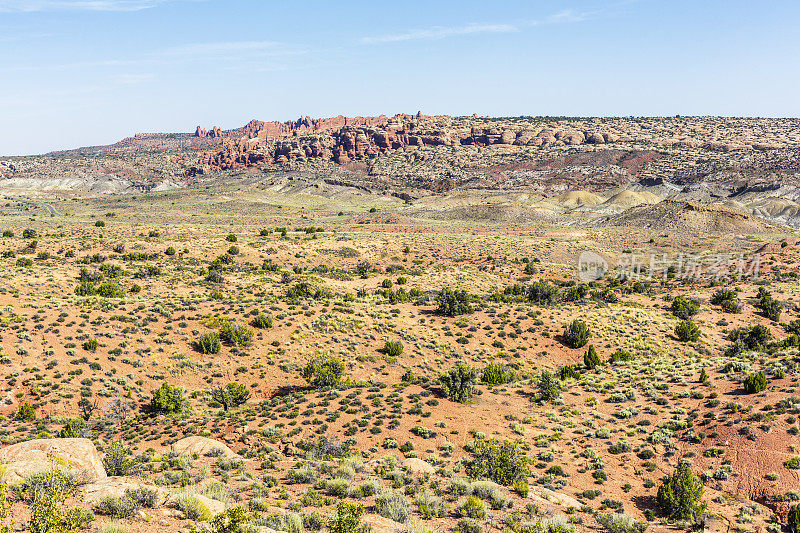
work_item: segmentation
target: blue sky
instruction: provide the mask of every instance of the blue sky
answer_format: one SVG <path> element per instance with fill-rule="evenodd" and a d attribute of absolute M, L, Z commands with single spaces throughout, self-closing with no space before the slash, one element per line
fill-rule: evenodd
<path fill-rule="evenodd" d="M 137 132 L 192 131 L 196 125 L 238 127 L 253 118 L 283 121 L 301 116 L 364 115 L 398 113 L 516 115 L 669 115 L 800 116 L 800 3 L 795 0 L 514 0 L 293 1 L 253 0 L 0 0 L 0 155 L 25 154 L 86 145 L 110 143 Z"/>

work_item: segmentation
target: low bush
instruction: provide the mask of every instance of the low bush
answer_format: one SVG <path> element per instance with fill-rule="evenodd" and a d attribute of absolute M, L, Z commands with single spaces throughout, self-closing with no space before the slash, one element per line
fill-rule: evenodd
<path fill-rule="evenodd" d="M 453 369 L 439 377 L 439 382 L 445 395 L 452 401 L 463 403 L 467 402 L 472 396 L 478 376 L 478 370 L 469 367 L 464 363 L 459 361 Z"/>
<path fill-rule="evenodd" d="M 585 322 L 576 319 L 567 326 L 566 327 L 563 336 L 565 344 L 572 349 L 580 348 L 586 345 L 590 336 L 590 331 Z"/>

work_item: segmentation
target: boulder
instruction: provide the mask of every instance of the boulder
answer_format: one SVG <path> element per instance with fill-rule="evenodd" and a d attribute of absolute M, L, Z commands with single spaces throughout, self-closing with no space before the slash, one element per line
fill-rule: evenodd
<path fill-rule="evenodd" d="M 187 495 L 183 494 L 175 494 L 168 499 L 165 505 L 169 507 L 177 508 L 179 505 L 180 498 L 195 498 L 208 509 L 212 516 L 223 512 L 227 509 L 224 503 L 206 496 L 198 494 Z"/>
<path fill-rule="evenodd" d="M 100 455 L 90 440 L 83 438 L 56 438 L 54 439 L 37 439 L 16 444 L 0 449 L 0 461 L 7 462 L 4 479 L 6 482 L 12 484 L 20 482 L 28 475 L 49 470 L 51 466 L 50 456 L 65 461 L 70 470 L 83 480 L 89 482 L 106 479 L 106 473 Z"/>
<path fill-rule="evenodd" d="M 222 456 L 231 459 L 239 456 L 226 445 L 219 441 L 210 438 L 199 436 L 191 436 L 182 439 L 176 442 L 172 446 L 172 450 L 177 454 L 181 456 L 186 456 L 196 454 L 199 456 L 203 456 L 216 449 L 222 450 Z"/>
<path fill-rule="evenodd" d="M 162 506 L 171 496 L 171 492 L 157 486 L 145 484 L 134 478 L 107 478 L 84 486 L 81 489 L 84 494 L 84 501 L 94 504 L 107 497 L 121 497 L 125 495 L 126 490 L 134 490 L 144 488 L 157 491 L 156 507 Z"/>
<path fill-rule="evenodd" d="M 403 467 L 410 472 L 414 474 L 435 474 L 435 469 L 432 465 L 421 459 L 417 458 L 406 458 L 402 463 Z"/>
<path fill-rule="evenodd" d="M 506 130 L 501 133 L 498 144 L 513 144 L 516 139 L 516 133 L 510 130 Z"/>
<path fill-rule="evenodd" d="M 586 133 L 586 142 L 590 144 L 605 144 L 605 139 L 602 134 L 593 132 Z"/>

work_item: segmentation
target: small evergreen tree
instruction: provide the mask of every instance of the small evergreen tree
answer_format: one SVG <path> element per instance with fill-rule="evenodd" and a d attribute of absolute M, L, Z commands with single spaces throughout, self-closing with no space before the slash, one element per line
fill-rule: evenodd
<path fill-rule="evenodd" d="M 399 357 L 403 352 L 404 347 L 402 341 L 398 340 L 394 341 L 387 340 L 384 345 L 384 351 L 387 356 L 394 357 Z"/>
<path fill-rule="evenodd" d="M 563 336 L 566 345 L 571 348 L 580 348 L 586 345 L 590 336 L 590 331 L 586 323 L 581 320 L 575 319 L 565 329 Z"/>
<path fill-rule="evenodd" d="M 469 447 L 474 459 L 466 463 L 465 470 L 468 476 L 474 479 L 486 478 L 506 486 L 511 485 L 520 480 L 526 480 L 530 473 L 530 460 L 525 454 L 521 446 L 516 442 L 505 440 L 501 442 L 495 439 L 488 440 L 484 439 L 476 439 Z"/>
<path fill-rule="evenodd" d="M 211 390 L 211 396 L 214 401 L 222 405 L 226 412 L 232 407 L 236 407 L 245 403 L 250 398 L 251 393 L 245 385 L 238 383 L 229 383 L 224 387 L 219 387 Z"/>
<path fill-rule="evenodd" d="M 468 293 L 464 290 L 453 290 L 448 287 L 444 287 L 439 293 L 437 297 L 438 306 L 437 313 L 448 316 L 455 316 L 465 314 L 471 314 L 473 310 L 470 304 L 470 299 Z"/>
<path fill-rule="evenodd" d="M 469 367 L 463 362 L 459 361 L 454 368 L 447 373 L 440 376 L 439 381 L 443 391 L 450 400 L 460 403 L 466 403 L 472 396 L 478 376 L 478 371 Z"/>
<path fill-rule="evenodd" d="M 678 295 L 672 300 L 671 311 L 673 315 L 681 319 L 687 319 L 699 312 L 700 302 L 695 299 L 689 299 L 681 295 Z"/>
<path fill-rule="evenodd" d="M 700 336 L 700 329 L 698 325 L 690 319 L 680 320 L 676 326 L 674 331 L 677 338 L 682 342 L 694 342 L 698 340 Z"/>
<path fill-rule="evenodd" d="M 748 375 L 743 382 L 744 391 L 749 394 L 757 393 L 766 389 L 767 383 L 766 375 L 760 371 L 756 373 Z"/>
<path fill-rule="evenodd" d="M 602 363 L 593 345 L 589 345 L 588 349 L 584 356 L 584 363 L 588 370 L 592 370 L 601 365 Z"/>
<path fill-rule="evenodd" d="M 186 401 L 183 396 L 185 389 L 178 387 L 174 387 L 165 382 L 157 389 L 153 393 L 151 400 L 150 406 L 153 412 L 157 413 L 166 414 L 175 413 L 183 411 L 186 406 Z"/>
<path fill-rule="evenodd" d="M 537 386 L 539 390 L 541 401 L 550 401 L 559 398 L 561 395 L 561 386 L 555 375 L 548 371 L 543 370 L 540 375 L 537 381 Z"/>
<path fill-rule="evenodd" d="M 333 387 L 339 385 L 345 368 L 343 363 L 336 357 L 327 353 L 320 353 L 308 361 L 307 365 L 302 372 L 302 376 L 313 386 L 319 388 Z"/>
<path fill-rule="evenodd" d="M 672 474 L 665 476 L 657 493 L 657 501 L 660 508 L 670 519 L 679 520 L 693 520 L 700 516 L 705 510 L 705 505 L 700 503 L 703 492 L 703 485 L 701 480 L 694 475 L 688 463 L 680 463 Z"/>

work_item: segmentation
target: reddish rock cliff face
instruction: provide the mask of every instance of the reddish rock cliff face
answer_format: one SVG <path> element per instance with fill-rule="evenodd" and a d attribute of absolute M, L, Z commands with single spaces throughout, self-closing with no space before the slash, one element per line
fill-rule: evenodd
<path fill-rule="evenodd" d="M 435 122 L 420 114 L 412 115 L 400 114 L 390 118 L 383 115 L 370 117 L 337 117 L 314 119 L 306 116 L 295 121 L 279 122 L 263 122 L 255 120 L 236 130 L 221 131 L 216 127 L 207 132 L 198 126 L 195 135 L 222 139 L 219 151 L 202 153 L 192 173 L 235 169 L 258 165 L 278 164 L 315 159 L 335 162 L 342 165 L 372 157 L 383 152 L 416 147 L 452 145 L 465 145 L 488 146 L 492 145 L 565 146 L 588 143 L 601 144 L 616 141 L 615 136 L 609 133 L 568 129 L 558 130 L 543 128 L 537 130 L 505 127 L 476 127 L 463 131 L 436 129 Z"/>
<path fill-rule="evenodd" d="M 450 144 L 450 137 L 444 132 L 431 132 L 417 133 L 416 129 L 424 117 L 419 113 L 415 115 L 396 115 L 390 119 L 384 115 L 372 117 L 347 117 L 341 116 L 319 119 L 305 117 L 289 122 L 264 122 L 253 120 L 242 128 L 219 133 L 218 127 L 207 132 L 198 126 L 195 136 L 211 136 L 224 138 L 219 151 L 202 153 L 197 163 L 200 168 L 212 171 L 235 169 L 255 165 L 284 163 L 297 160 L 320 159 L 343 164 L 375 155 L 382 151 L 399 149 L 408 146 L 416 146 Z"/>

